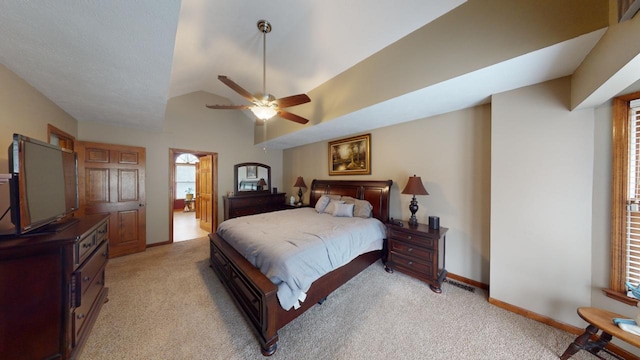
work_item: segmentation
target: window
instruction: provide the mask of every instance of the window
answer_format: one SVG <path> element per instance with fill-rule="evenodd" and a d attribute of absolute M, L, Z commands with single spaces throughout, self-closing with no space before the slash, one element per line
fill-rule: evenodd
<path fill-rule="evenodd" d="M 74 151 L 74 142 L 75 138 L 69 134 L 57 128 L 50 124 L 48 124 L 48 142 L 53 145 L 70 150 Z"/>
<path fill-rule="evenodd" d="M 195 163 L 199 161 L 197 157 L 191 154 L 181 154 L 176 159 L 175 177 L 176 183 L 176 190 L 175 199 L 185 199 L 187 192 L 192 194 L 195 192 L 196 180 L 196 170 Z"/>
<path fill-rule="evenodd" d="M 613 99 L 613 141 L 611 235 L 611 270 L 610 289 L 604 290 L 607 295 L 632 305 L 637 301 L 627 297 L 625 283 L 630 281 L 634 286 L 640 284 L 640 99 L 640 92 Z"/>

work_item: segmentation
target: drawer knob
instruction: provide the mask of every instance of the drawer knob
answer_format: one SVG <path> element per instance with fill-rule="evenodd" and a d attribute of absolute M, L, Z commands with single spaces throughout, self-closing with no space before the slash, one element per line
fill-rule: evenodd
<path fill-rule="evenodd" d="M 84 278 L 83 276 L 83 281 L 87 282 L 88 281 L 91 279 L 89 276 L 85 276 Z"/>
<path fill-rule="evenodd" d="M 88 248 L 92 246 L 91 245 L 90 243 L 83 243 L 82 247 L 84 248 Z"/>
<path fill-rule="evenodd" d="M 78 314 L 77 317 L 79 319 L 83 319 L 85 318 L 85 314 Z"/>
<path fill-rule="evenodd" d="M 408 251 L 408 252 L 412 252 L 413 250 L 413 248 L 409 248 Z"/>
<path fill-rule="evenodd" d="M 410 261 L 409 260 L 408 265 L 412 265 L 413 263 L 414 262 Z"/>

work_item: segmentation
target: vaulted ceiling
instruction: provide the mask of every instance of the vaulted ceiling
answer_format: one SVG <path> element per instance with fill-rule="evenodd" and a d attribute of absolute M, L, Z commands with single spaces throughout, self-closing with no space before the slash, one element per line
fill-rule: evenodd
<path fill-rule="evenodd" d="M 555 1 L 514 2 L 510 0 L 403 0 L 399 1 L 343 0 L 254 1 L 248 0 L 191 0 L 87 1 L 79 2 L 6 0 L 0 6 L 0 62 L 25 80 L 79 121 L 98 121 L 129 127 L 161 129 L 168 98 L 203 90 L 229 99 L 229 103 L 246 104 L 245 100 L 216 79 L 219 74 L 228 76 L 248 91 L 262 90 L 262 35 L 255 26 L 258 20 L 266 18 L 274 27 L 267 37 L 267 91 L 277 97 L 301 93 L 310 93 L 313 105 L 299 110 L 312 121 L 307 125 L 291 124 L 264 143 L 271 147 L 284 148 L 442 113 L 487 102 L 492 94 L 572 74 L 603 34 L 606 27 L 607 7 L 588 7 L 580 8 L 580 1 L 566 1 L 575 17 L 540 11 L 553 8 Z M 513 12 L 508 6 L 520 7 Z"/>

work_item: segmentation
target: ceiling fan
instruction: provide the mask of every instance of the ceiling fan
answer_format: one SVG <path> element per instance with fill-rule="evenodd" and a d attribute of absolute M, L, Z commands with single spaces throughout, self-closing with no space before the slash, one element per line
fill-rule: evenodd
<path fill-rule="evenodd" d="M 258 93 L 253 95 L 226 76 L 219 74 L 218 79 L 239 94 L 252 103 L 252 105 L 206 105 L 206 107 L 213 109 L 248 109 L 252 111 L 257 118 L 265 121 L 277 115 L 282 118 L 302 124 L 306 124 L 309 120 L 282 109 L 310 102 L 310 98 L 305 94 L 301 94 L 289 96 L 277 99 L 272 95 L 266 92 L 266 34 L 270 32 L 272 28 L 270 23 L 265 20 L 260 20 L 257 24 L 259 31 L 263 33 L 263 86 L 262 93 Z"/>

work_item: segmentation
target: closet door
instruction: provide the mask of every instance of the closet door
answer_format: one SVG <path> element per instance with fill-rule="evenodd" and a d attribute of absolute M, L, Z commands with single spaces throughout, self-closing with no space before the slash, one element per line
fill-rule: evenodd
<path fill-rule="evenodd" d="M 89 142 L 78 142 L 76 150 L 78 154 L 79 193 L 80 203 L 80 214 L 87 214 L 106 213 L 110 214 L 109 221 L 109 256 L 114 257 L 144 251 L 146 246 L 145 174 L 146 148 Z"/>

